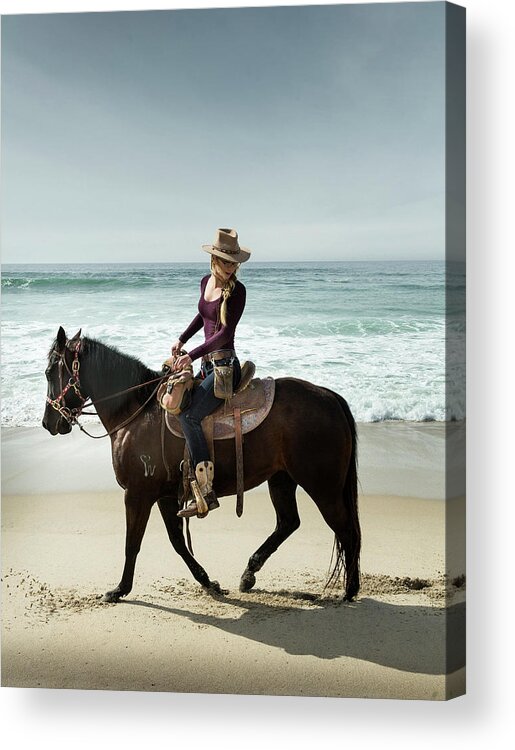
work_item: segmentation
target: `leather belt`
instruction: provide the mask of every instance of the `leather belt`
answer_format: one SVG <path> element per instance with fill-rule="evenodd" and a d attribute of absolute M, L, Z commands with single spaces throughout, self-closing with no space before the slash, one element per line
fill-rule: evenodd
<path fill-rule="evenodd" d="M 236 352 L 232 349 L 230 350 L 218 350 L 207 354 L 202 357 L 202 361 L 204 362 L 208 361 L 215 362 L 219 360 L 229 358 L 236 357 Z"/>

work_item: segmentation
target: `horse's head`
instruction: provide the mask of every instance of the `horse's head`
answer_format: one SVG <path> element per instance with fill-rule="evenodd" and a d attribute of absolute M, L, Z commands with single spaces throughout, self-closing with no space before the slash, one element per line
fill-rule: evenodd
<path fill-rule="evenodd" d="M 47 403 L 42 421 L 43 427 L 49 431 L 52 435 L 69 433 L 72 428 L 74 415 L 79 413 L 85 399 L 80 391 L 79 374 L 79 355 L 81 330 L 71 339 L 67 339 L 64 329 L 60 327 L 56 338 L 49 353 L 47 367 L 45 373 L 48 385 L 47 392 Z"/>

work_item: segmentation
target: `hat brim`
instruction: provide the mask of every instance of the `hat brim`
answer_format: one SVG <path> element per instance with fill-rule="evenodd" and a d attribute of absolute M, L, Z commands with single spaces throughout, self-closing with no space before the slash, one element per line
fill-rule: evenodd
<path fill-rule="evenodd" d="M 230 254 L 221 250 L 213 245 L 209 244 L 210 245 L 202 245 L 203 250 L 208 253 L 229 261 L 237 263 L 244 263 L 250 258 L 251 252 L 249 249 L 240 246 L 239 252 L 235 254 Z"/>

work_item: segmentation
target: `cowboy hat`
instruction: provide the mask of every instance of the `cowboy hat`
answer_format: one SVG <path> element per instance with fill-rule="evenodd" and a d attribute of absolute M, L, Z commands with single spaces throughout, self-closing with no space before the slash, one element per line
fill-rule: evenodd
<path fill-rule="evenodd" d="M 216 231 L 215 241 L 211 244 L 201 246 L 204 251 L 226 260 L 238 263 L 242 263 L 247 261 L 252 253 L 249 249 L 241 247 L 238 242 L 238 234 L 235 229 L 221 228 Z"/>

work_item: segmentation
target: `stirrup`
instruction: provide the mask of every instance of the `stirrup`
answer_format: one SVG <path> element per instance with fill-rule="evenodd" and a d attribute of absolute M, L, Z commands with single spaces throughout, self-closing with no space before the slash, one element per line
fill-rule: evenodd
<path fill-rule="evenodd" d="M 192 497 L 185 507 L 178 511 L 177 516 L 183 518 L 188 518 L 193 517 L 198 515 L 197 503 Z"/>
<path fill-rule="evenodd" d="M 196 517 L 202 518 L 206 517 L 207 513 L 220 507 L 220 505 L 216 497 L 214 495 L 213 498 L 206 498 L 207 502 L 207 506 L 208 510 L 204 513 L 199 513 L 197 503 L 195 499 L 191 498 L 187 505 L 177 513 L 177 516 L 183 518 Z"/>
<path fill-rule="evenodd" d="M 199 463 L 195 469 L 195 478 L 191 478 L 190 482 L 190 486 L 193 496 L 185 507 L 176 514 L 180 517 L 189 517 L 196 516 L 200 518 L 206 517 L 209 511 L 219 507 L 219 503 L 214 492 L 213 487 L 214 465 L 212 461 L 205 460 Z"/>

